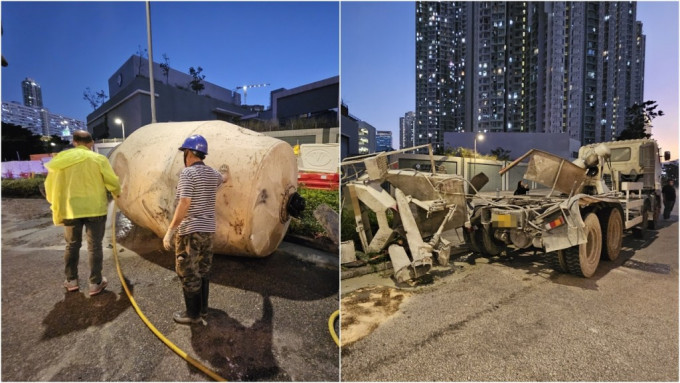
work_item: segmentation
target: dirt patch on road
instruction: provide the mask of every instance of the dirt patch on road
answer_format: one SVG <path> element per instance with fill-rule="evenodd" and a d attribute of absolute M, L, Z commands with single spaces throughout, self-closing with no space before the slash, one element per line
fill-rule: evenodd
<path fill-rule="evenodd" d="M 2 198 L 2 219 L 4 224 L 6 220 L 14 220 L 23 221 L 32 219 L 45 218 L 51 219 L 51 212 L 49 203 L 45 199 L 37 198 Z"/>
<path fill-rule="evenodd" d="M 341 346 L 347 346 L 369 335 L 383 323 L 397 313 L 402 303 L 406 301 L 411 294 L 389 287 L 380 286 L 378 287 L 369 287 L 356 290 L 341 300 Z"/>
<path fill-rule="evenodd" d="M 49 204 L 45 199 L 19 198 L 2 198 L 2 246 L 8 246 L 34 248 L 48 247 L 63 244 L 63 228 L 54 226 L 52 220 L 52 215 Z"/>

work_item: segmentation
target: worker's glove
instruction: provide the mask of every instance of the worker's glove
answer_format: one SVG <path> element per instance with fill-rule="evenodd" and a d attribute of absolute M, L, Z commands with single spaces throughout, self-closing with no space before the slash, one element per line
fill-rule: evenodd
<path fill-rule="evenodd" d="M 163 245 L 166 250 L 171 250 L 174 246 L 174 237 L 177 229 L 175 228 L 169 228 L 166 233 L 163 239 Z"/>

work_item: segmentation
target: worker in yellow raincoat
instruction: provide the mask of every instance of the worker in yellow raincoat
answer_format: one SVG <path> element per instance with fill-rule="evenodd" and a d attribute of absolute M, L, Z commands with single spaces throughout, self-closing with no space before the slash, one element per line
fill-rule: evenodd
<path fill-rule="evenodd" d="M 83 227 L 85 228 L 91 272 L 89 279 L 89 295 L 96 295 L 102 292 L 107 285 L 107 279 L 102 276 L 103 249 L 102 242 L 104 237 L 108 203 L 107 189 L 116 199 L 121 191 L 119 180 L 106 157 L 93 151 L 94 142 L 89 132 L 78 130 L 73 133 L 73 148 L 59 153 L 44 165 L 49 170 L 45 183 L 46 198 L 51 205 L 54 225 L 63 225 L 66 247 L 64 256 L 66 280 L 63 284 L 67 291 L 79 291 L 78 273 L 79 251 L 81 246 Z"/>

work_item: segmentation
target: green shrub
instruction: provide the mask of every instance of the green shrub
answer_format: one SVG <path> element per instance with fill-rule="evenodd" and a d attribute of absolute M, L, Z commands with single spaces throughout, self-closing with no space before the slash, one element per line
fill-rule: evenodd
<path fill-rule="evenodd" d="M 306 200 L 306 207 L 299 219 L 292 219 L 289 229 L 290 234 L 313 238 L 321 235 L 325 235 L 325 230 L 317 221 L 313 214 L 315 209 L 321 204 L 325 204 L 332 208 L 334 211 L 338 212 L 339 200 L 339 191 L 331 191 L 300 188 L 297 192 Z"/>
<path fill-rule="evenodd" d="M 343 205 L 344 207 L 341 216 L 341 241 L 353 240 L 356 248 L 361 250 L 361 243 L 359 234 L 356 230 L 356 222 L 350 201 L 349 195 L 343 194 L 344 201 Z M 375 213 L 369 209 L 366 209 L 366 213 L 368 217 L 368 224 L 370 224 L 372 234 L 376 233 L 379 227 L 377 217 Z M 394 215 L 393 211 L 389 210 L 386 213 L 388 225 L 392 228 L 394 220 Z M 365 222 L 363 226 L 367 226 Z"/>
<path fill-rule="evenodd" d="M 346 208 L 342 210 L 341 219 L 341 241 L 355 240 L 353 241 L 358 244 L 359 238 L 358 234 L 356 231 L 356 224 L 354 216 L 351 209 L 346 209 Z"/>
<path fill-rule="evenodd" d="M 33 178 L 19 179 L 3 179 L 1 182 L 1 191 L 2 197 L 23 198 L 44 198 L 40 190 L 40 188 L 44 186 L 45 177 L 38 175 Z"/>

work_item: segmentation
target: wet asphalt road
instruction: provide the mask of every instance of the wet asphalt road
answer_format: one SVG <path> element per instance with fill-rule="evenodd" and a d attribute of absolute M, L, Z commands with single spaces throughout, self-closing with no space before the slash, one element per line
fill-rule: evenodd
<path fill-rule="evenodd" d="M 451 260 L 458 270 L 438 269 L 434 271 L 434 282 L 430 285 L 404 289 L 415 293 L 401 307 L 397 314 L 380 325 L 372 334 L 342 349 L 342 381 L 678 381 L 678 219 L 677 205 L 670 221 L 660 221 L 659 230 L 650 230 L 645 240 L 624 236 L 622 253 L 616 261 L 602 263 L 594 277 L 587 279 L 554 272 L 545 265 L 540 255 L 525 254 L 512 257 L 479 258 L 465 255 Z M 395 286 L 393 281 L 373 274 L 341 281 L 342 296 L 358 286 Z"/>
<path fill-rule="evenodd" d="M 336 256 L 285 243 L 277 252 L 266 258 L 254 259 L 215 255 L 214 259 L 209 311 L 206 325 L 183 326 L 172 322 L 172 314 L 184 305 L 171 253 L 161 250 L 161 240 L 143 230 L 126 228 L 123 224 L 118 253 L 121 267 L 139 307 L 158 330 L 178 347 L 227 380 L 293 381 L 339 381 L 339 351 L 328 331 L 328 318 L 338 307 L 338 273 Z M 63 228 L 52 226 L 48 203 L 41 200 L 26 201 L 2 199 L 2 381 L 207 381 L 209 377 L 183 360 L 152 333 L 138 316 L 123 290 L 117 274 L 112 249 L 104 248 L 104 275 L 109 279 L 109 287 L 100 296 L 87 296 L 87 278 L 89 271 L 85 247 L 81 249 L 80 272 L 80 293 L 66 293 L 63 288 Z M 108 232 L 103 244 L 110 243 Z"/>

